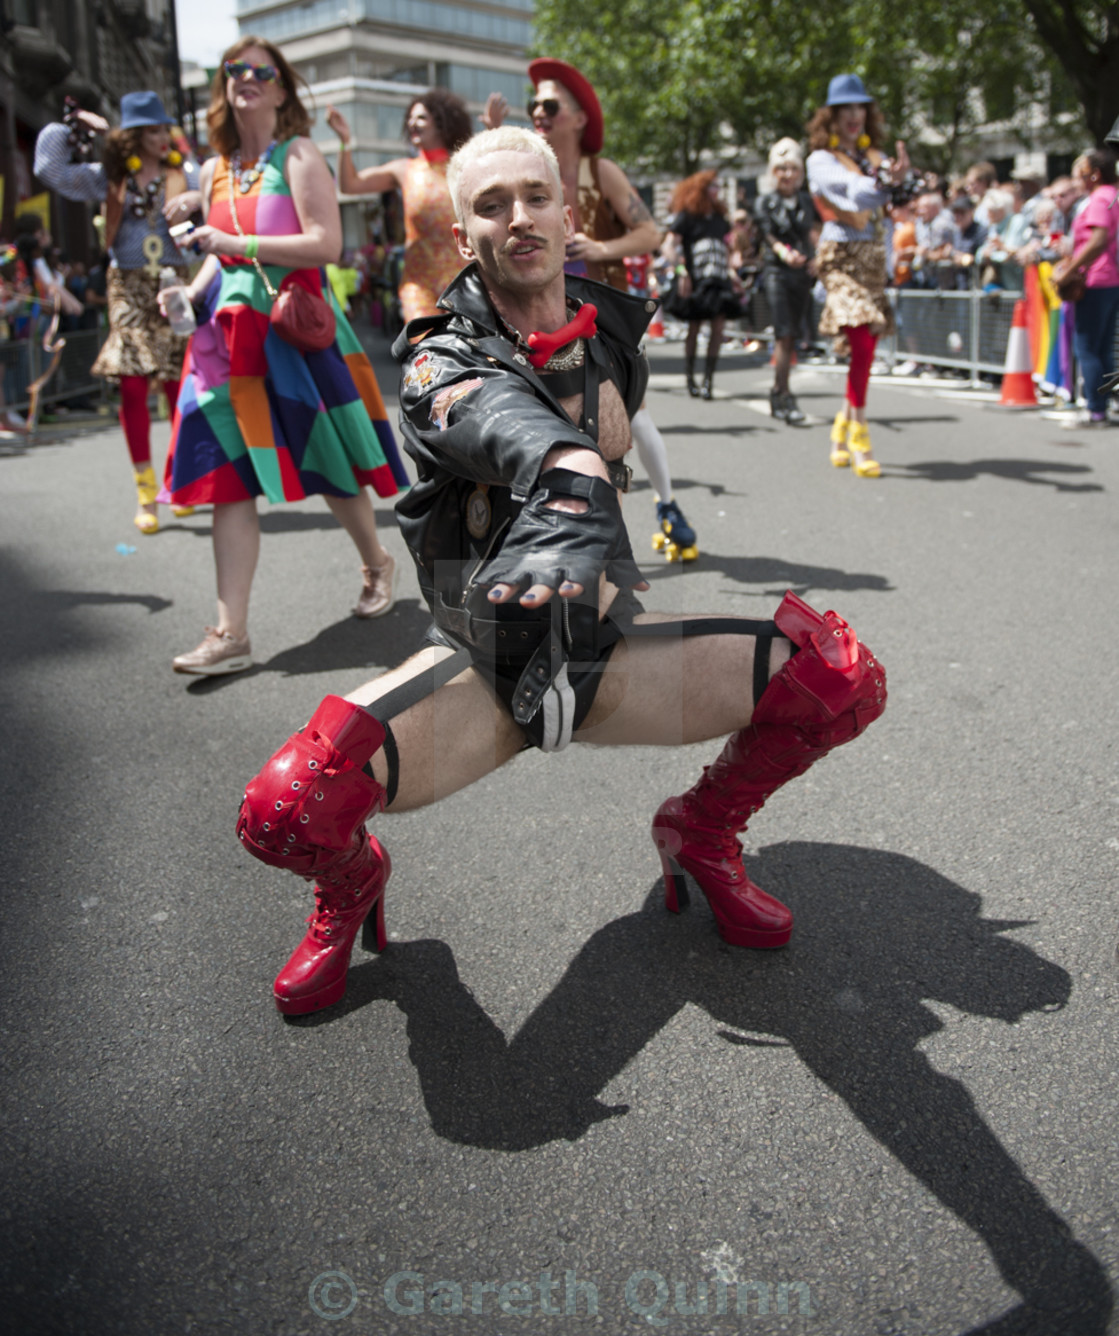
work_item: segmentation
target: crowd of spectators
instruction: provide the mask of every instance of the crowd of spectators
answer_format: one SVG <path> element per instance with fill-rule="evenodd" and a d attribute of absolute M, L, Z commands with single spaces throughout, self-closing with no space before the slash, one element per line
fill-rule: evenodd
<path fill-rule="evenodd" d="M 1025 268 L 1043 261 L 1052 262 L 1071 253 L 1073 222 L 1090 195 L 1088 155 L 1083 155 L 1075 161 L 1071 175 L 1060 175 L 1047 183 L 1039 175 L 1021 174 L 1001 184 L 990 162 L 975 163 L 964 176 L 948 182 L 936 177 L 927 178 L 928 189 L 894 220 L 893 284 L 900 289 L 1022 291 Z"/>

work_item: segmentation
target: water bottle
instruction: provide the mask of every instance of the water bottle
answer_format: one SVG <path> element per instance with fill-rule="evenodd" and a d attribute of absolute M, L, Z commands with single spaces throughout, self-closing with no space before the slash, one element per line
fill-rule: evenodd
<path fill-rule="evenodd" d="M 184 286 L 175 270 L 170 265 L 161 269 L 159 288 L 164 295 L 163 303 L 173 334 L 180 336 L 190 336 L 196 328 L 196 320 L 193 308 Z"/>

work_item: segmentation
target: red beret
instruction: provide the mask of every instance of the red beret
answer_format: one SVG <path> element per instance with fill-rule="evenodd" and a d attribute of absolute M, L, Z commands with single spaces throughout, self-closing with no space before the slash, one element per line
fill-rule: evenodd
<path fill-rule="evenodd" d="M 560 83 L 569 90 L 587 119 L 581 141 L 582 151 L 586 154 L 597 154 L 602 150 L 604 139 L 604 124 L 602 110 L 593 86 L 578 70 L 564 61 L 548 58 L 538 58 L 529 63 L 528 74 L 535 88 L 543 81 L 552 81 Z"/>

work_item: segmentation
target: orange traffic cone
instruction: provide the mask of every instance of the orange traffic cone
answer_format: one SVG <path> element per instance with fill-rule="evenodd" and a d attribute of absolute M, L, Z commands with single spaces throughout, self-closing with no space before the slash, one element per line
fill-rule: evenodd
<path fill-rule="evenodd" d="M 1037 407 L 1037 400 L 1034 387 L 1028 337 L 1025 300 L 1019 300 L 1015 304 L 1007 348 L 1000 400 L 1001 406 L 1028 407 Z"/>
<path fill-rule="evenodd" d="M 665 342 L 665 329 L 663 319 L 662 308 L 658 305 L 655 313 L 646 331 L 646 336 L 650 341 L 657 342 Z"/>

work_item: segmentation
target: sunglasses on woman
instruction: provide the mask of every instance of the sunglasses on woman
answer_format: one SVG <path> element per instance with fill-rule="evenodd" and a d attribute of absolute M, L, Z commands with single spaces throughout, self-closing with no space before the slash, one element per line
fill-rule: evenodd
<path fill-rule="evenodd" d="M 224 64 L 224 71 L 227 77 L 239 82 L 249 73 L 256 82 L 267 84 L 276 81 L 278 77 L 278 73 L 275 67 L 269 64 L 254 65 L 242 60 L 226 60 Z"/>
<path fill-rule="evenodd" d="M 546 118 L 554 118 L 561 109 L 561 103 L 555 98 L 531 99 L 527 105 L 527 115 L 531 120 L 535 115 L 538 109 Z"/>

